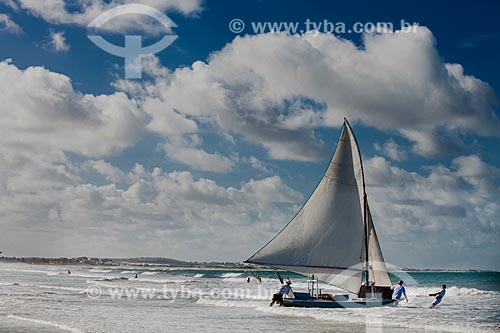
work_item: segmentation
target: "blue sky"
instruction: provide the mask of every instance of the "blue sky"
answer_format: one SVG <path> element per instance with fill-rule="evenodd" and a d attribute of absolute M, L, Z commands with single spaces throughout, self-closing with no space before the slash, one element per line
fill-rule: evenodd
<path fill-rule="evenodd" d="M 115 44 L 123 43 L 123 34 L 140 34 L 147 45 L 155 42 L 165 34 L 175 33 L 179 38 L 165 50 L 143 59 L 143 80 L 124 79 L 124 59 L 106 53 L 88 40 L 87 24 L 101 13 L 129 1 L 55 1 L 50 3 L 22 0 L 1 0 L 0 5 L 0 55 L 2 147 L 0 151 L 1 225 L 0 245 L 6 255 L 31 256 L 163 256 L 189 260 L 243 260 L 268 241 L 289 220 L 316 186 L 334 149 L 344 115 L 349 119 L 357 136 L 364 159 L 371 207 L 387 262 L 400 266 L 499 269 L 500 158 L 498 154 L 500 128 L 498 102 L 499 81 L 500 31 L 495 18 L 500 6 L 488 0 L 477 3 L 368 1 L 355 6 L 327 1 L 313 5 L 299 1 L 250 1 L 244 2 L 151 0 L 137 1 L 166 13 L 178 26 L 171 31 L 162 31 L 159 23 L 131 14 L 110 21 L 102 35 Z M 357 22 L 392 22 L 398 31 L 401 20 L 419 23 L 414 33 L 398 33 L 253 33 L 252 22 L 300 22 L 341 22 L 350 27 Z M 246 28 L 236 35 L 227 26 L 232 19 L 242 19 Z"/>

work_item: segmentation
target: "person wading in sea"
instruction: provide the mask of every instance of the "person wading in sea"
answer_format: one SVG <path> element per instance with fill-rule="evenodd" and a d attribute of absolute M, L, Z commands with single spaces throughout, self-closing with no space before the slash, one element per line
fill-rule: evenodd
<path fill-rule="evenodd" d="M 439 292 L 429 294 L 429 296 L 435 296 L 435 300 L 433 301 L 429 307 L 432 308 L 438 305 L 441 301 L 444 296 L 445 296 L 446 292 L 446 286 L 447 285 L 443 284 L 440 291 L 437 291 Z"/>
<path fill-rule="evenodd" d="M 272 305 L 276 302 L 281 306 L 283 303 L 283 296 L 292 293 L 293 296 L 293 292 L 290 285 L 293 283 L 289 280 L 287 280 L 285 284 L 282 285 L 279 289 L 278 293 L 275 293 L 273 296 L 272 302 L 271 302 L 270 306 L 274 306 Z"/>
<path fill-rule="evenodd" d="M 392 286 L 390 289 L 393 290 L 392 301 L 393 299 L 394 303 L 393 306 L 397 306 L 400 301 L 402 300 L 402 298 L 403 294 L 405 298 L 407 303 L 408 303 L 408 299 L 406 293 L 405 287 L 403 286 L 403 282 L 404 281 L 400 280 L 397 285 Z"/>

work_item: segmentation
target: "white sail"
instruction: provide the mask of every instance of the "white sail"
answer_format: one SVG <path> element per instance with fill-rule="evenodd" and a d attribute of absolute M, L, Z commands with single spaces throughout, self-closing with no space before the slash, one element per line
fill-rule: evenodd
<path fill-rule="evenodd" d="M 370 211 L 367 205 L 368 227 L 368 247 L 369 279 L 374 282 L 376 286 L 386 287 L 390 287 L 392 284 L 388 274 L 387 270 L 380 246 L 375 229 Z"/>
<path fill-rule="evenodd" d="M 361 264 L 366 256 L 363 252 L 365 248 L 364 203 L 364 179 L 360 155 L 357 144 L 351 129 L 345 120 L 334 155 L 321 181 L 311 196 L 293 219 L 266 245 L 250 258 L 246 262 L 281 268 L 306 275 L 314 274 L 321 280 L 355 293 L 360 289 L 363 268 Z"/>

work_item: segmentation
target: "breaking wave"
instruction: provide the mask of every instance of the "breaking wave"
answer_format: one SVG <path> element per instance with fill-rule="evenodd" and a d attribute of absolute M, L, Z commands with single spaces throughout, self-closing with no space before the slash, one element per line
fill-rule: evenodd
<path fill-rule="evenodd" d="M 8 315 L 7 318 L 9 318 L 23 321 L 41 325 L 48 326 L 56 328 L 70 332 L 78 333 L 82 332 L 81 330 L 62 324 L 52 321 L 43 320 L 30 318 L 23 317 L 15 315 Z"/>

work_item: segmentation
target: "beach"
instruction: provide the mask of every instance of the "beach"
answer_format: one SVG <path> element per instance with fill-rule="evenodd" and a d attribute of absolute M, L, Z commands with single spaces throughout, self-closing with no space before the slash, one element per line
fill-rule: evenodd
<path fill-rule="evenodd" d="M 359 332 L 499 332 L 500 272 L 437 272 L 419 271 L 390 273 L 392 279 L 404 278 L 410 303 L 403 302 L 399 306 L 368 309 L 306 309 L 269 306 L 269 300 L 279 283 L 272 271 L 153 267 L 32 265 L 17 263 L 1 263 L 0 268 L 0 331 L 13 332 L 108 332 L 113 331 L 128 332 L 215 331 L 246 332 L 284 330 L 290 331 Z M 428 293 L 437 291 L 441 283 L 448 283 L 447 295 L 436 309 L 427 309 L 432 299 Z M 307 285 L 304 277 L 290 273 L 294 290 L 305 290 Z M 327 285 L 322 285 L 324 292 L 330 291 Z M 256 276 L 262 277 L 262 282 L 257 281 Z"/>

